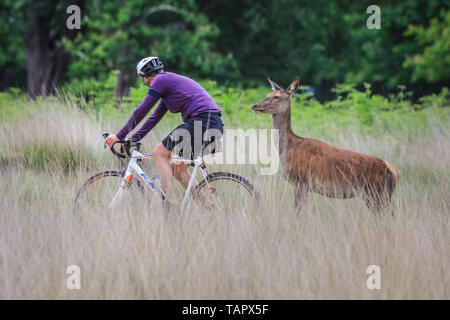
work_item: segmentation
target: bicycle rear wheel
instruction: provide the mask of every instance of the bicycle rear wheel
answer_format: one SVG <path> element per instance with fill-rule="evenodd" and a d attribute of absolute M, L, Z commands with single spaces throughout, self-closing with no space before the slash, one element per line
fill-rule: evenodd
<path fill-rule="evenodd" d="M 97 174 L 88 179 L 78 192 L 75 199 L 75 213 L 89 213 L 97 211 L 119 211 L 128 210 L 134 206 L 141 207 L 145 198 L 145 189 L 139 181 L 133 178 L 128 182 L 124 188 L 120 187 L 123 181 L 123 173 L 118 171 L 106 171 Z"/>
<path fill-rule="evenodd" d="M 227 172 L 215 172 L 209 174 L 206 179 L 200 182 L 195 189 L 193 193 L 197 195 L 198 202 L 212 211 L 216 210 L 220 212 L 225 212 L 229 213 L 234 212 L 247 212 L 257 210 L 261 207 L 261 196 L 259 192 L 249 180 L 235 173 Z M 204 196 L 197 193 L 202 192 Z"/>

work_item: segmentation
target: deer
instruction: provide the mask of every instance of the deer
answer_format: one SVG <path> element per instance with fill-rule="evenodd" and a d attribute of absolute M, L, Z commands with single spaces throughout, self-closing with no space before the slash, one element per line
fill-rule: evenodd
<path fill-rule="evenodd" d="M 272 90 L 266 98 L 252 105 L 252 110 L 256 113 L 265 113 L 272 114 L 273 128 L 278 130 L 278 150 L 283 170 L 283 176 L 294 188 L 294 203 L 297 213 L 303 213 L 308 193 L 313 192 L 332 198 L 346 199 L 360 197 L 368 208 L 377 215 L 383 210 L 389 207 L 396 184 L 400 177 L 400 171 L 390 163 L 374 156 L 359 153 L 336 147 L 315 139 L 298 136 L 293 131 L 291 127 L 291 96 L 298 89 L 299 79 L 294 80 L 286 90 L 268 78 Z"/>

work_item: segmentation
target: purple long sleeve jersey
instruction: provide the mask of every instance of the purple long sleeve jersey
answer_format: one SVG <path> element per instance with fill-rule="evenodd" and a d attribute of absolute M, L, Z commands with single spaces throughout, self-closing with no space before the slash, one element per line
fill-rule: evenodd
<path fill-rule="evenodd" d="M 141 139 L 158 123 L 168 110 L 173 113 L 181 112 L 183 121 L 185 121 L 192 117 L 205 112 L 221 112 L 220 108 L 204 88 L 195 81 L 187 77 L 173 73 L 168 72 L 164 72 L 156 75 L 145 98 L 135 110 L 128 121 L 116 135 L 120 139 L 124 139 L 128 133 L 134 129 L 142 120 L 160 98 L 160 103 L 151 115 L 145 122 L 140 129 L 133 134 L 132 139 L 137 141 Z"/>

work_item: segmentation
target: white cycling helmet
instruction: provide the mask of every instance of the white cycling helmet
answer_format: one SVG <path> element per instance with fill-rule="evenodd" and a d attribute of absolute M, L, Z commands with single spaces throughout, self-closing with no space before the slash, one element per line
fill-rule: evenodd
<path fill-rule="evenodd" d="M 163 63 L 162 63 L 158 57 L 147 57 L 143 59 L 137 64 L 137 75 L 140 76 L 152 76 L 159 72 L 159 70 L 163 69 L 164 67 Z"/>

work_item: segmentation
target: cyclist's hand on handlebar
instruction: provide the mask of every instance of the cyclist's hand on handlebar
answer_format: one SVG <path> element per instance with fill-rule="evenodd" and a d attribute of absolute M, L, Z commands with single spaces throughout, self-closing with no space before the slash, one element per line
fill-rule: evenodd
<path fill-rule="evenodd" d="M 111 134 L 107 137 L 106 137 L 105 141 L 106 145 L 110 148 L 112 148 L 115 143 L 120 141 L 120 140 L 115 134 Z"/>

